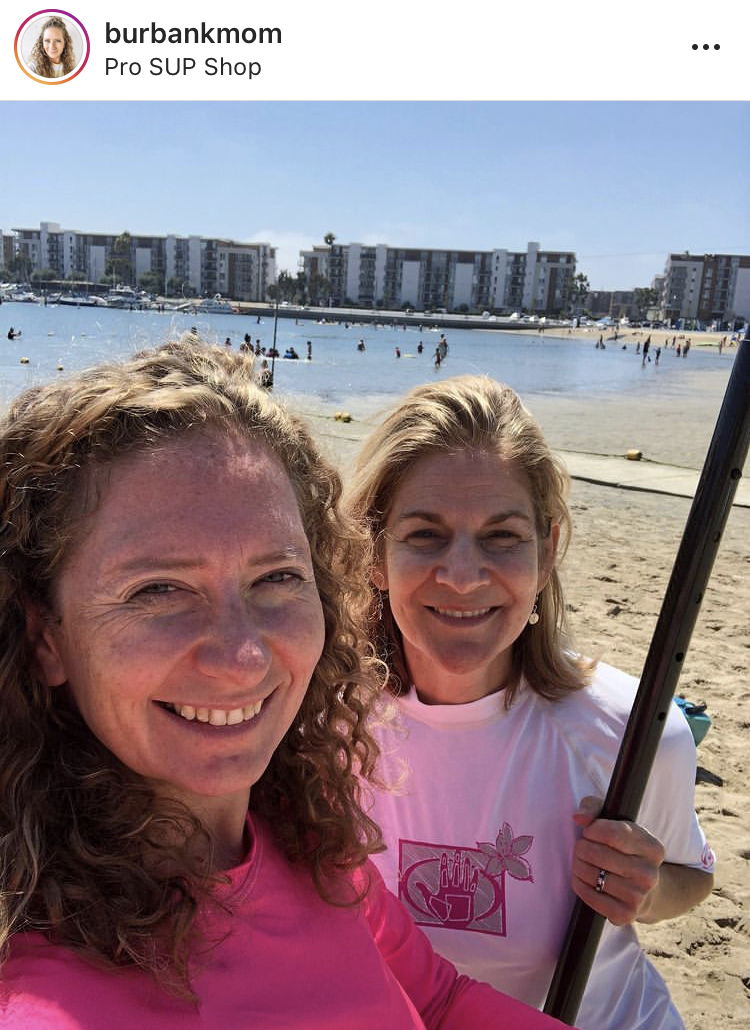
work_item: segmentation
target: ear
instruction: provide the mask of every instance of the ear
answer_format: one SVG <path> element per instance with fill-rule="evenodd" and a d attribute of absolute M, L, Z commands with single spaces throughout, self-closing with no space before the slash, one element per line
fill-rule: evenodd
<path fill-rule="evenodd" d="M 26 607 L 26 633 L 34 658 L 37 673 L 42 681 L 49 687 L 58 686 L 66 682 L 67 677 L 57 641 L 51 614 L 38 606 L 27 602 Z"/>
<path fill-rule="evenodd" d="M 548 583 L 552 571 L 555 565 L 560 536 L 560 526 L 558 522 L 552 522 L 548 535 L 542 542 L 537 590 L 539 594 Z"/>
<path fill-rule="evenodd" d="M 372 584 L 380 591 L 387 591 L 388 587 L 388 581 L 386 565 L 382 558 L 378 558 L 374 565 L 371 577 Z"/>

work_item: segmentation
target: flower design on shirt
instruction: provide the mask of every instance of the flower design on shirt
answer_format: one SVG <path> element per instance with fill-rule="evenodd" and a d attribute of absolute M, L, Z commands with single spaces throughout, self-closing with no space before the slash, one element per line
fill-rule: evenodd
<path fill-rule="evenodd" d="M 506 872 L 515 879 L 534 882 L 530 865 L 522 856 L 529 851 L 534 839 L 532 835 L 521 835 L 515 838 L 510 823 L 505 822 L 497 836 L 494 844 L 490 842 L 477 842 L 477 847 L 488 858 L 484 870 L 488 876 L 496 876 L 501 873 Z"/>

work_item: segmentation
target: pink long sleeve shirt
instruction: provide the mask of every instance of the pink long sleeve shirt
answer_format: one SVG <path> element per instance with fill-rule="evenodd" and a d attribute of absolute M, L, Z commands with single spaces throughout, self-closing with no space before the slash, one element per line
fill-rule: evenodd
<path fill-rule="evenodd" d="M 245 862 L 230 872 L 231 883 L 221 891 L 230 913 L 203 916 L 209 939 L 220 942 L 196 960 L 193 984 L 199 1006 L 174 997 L 139 970 L 102 971 L 65 948 L 50 944 L 39 934 L 19 934 L 12 938 L 9 958 L 0 971 L 0 1026 L 6 1030 L 294 1030 L 439 1030 L 474 1030 L 479 1027 L 513 1030 L 552 1030 L 563 1025 L 489 987 L 458 975 L 452 965 L 437 955 L 396 898 L 385 889 L 377 871 L 370 864 L 358 876 L 370 876 L 373 882 L 365 904 L 354 908 L 335 907 L 319 899 L 305 870 L 291 866 L 276 848 L 264 826 L 250 822 L 252 844 Z"/>

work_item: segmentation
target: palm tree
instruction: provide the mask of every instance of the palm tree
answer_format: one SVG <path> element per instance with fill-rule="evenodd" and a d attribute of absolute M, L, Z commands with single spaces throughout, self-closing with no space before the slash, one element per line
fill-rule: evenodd
<path fill-rule="evenodd" d="M 116 238 L 111 249 L 109 260 L 105 271 L 112 276 L 112 284 L 116 285 L 118 281 L 123 282 L 130 282 L 132 278 L 131 248 L 132 240 L 130 233 L 125 231 Z"/>
<path fill-rule="evenodd" d="M 334 234 L 329 232 L 324 235 L 324 243 L 329 247 L 328 262 L 328 277 L 329 283 L 333 279 L 332 270 L 332 265 L 333 245 L 336 238 Z M 329 291 L 328 304 L 331 305 L 331 298 L 330 294 L 331 288 L 329 284 Z"/>

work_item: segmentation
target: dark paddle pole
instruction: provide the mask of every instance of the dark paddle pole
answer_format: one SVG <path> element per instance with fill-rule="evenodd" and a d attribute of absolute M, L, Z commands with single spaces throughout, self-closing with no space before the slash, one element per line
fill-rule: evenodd
<path fill-rule="evenodd" d="M 278 321 L 279 297 L 278 291 L 279 287 L 277 281 L 276 289 L 273 330 L 272 354 L 271 373 L 271 388 L 274 384 L 274 379 L 276 352 L 277 327 Z"/>
<path fill-rule="evenodd" d="M 663 602 L 601 814 L 602 818 L 635 821 L 692 633 L 745 460 L 750 440 L 750 327 L 736 354 L 727 388 Z M 605 919 L 580 900 L 576 899 L 564 942 L 543 1011 L 573 1026 L 589 975 Z"/>

